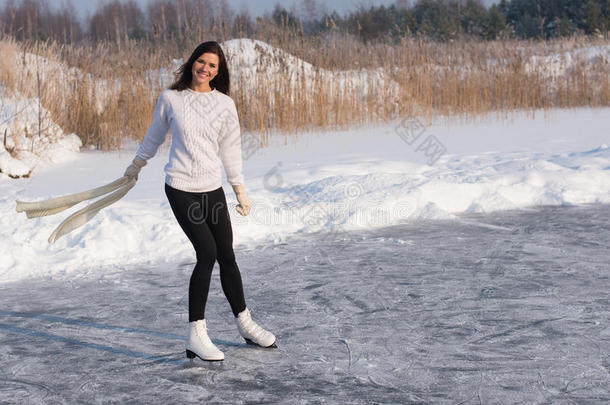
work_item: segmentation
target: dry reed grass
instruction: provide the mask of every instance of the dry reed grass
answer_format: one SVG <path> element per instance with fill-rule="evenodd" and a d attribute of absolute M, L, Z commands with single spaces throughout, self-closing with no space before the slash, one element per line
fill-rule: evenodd
<path fill-rule="evenodd" d="M 306 38 L 271 31 L 261 39 L 311 63 L 319 69 L 314 75 L 315 87 L 306 93 L 306 73 L 299 73 L 297 88 L 291 87 L 288 75 L 279 74 L 271 80 L 257 79 L 254 91 L 245 91 L 238 72 L 232 72 L 232 81 L 237 84 L 231 94 L 237 105 L 243 130 L 259 134 L 263 145 L 273 130 L 294 134 L 317 129 L 343 128 L 415 115 L 430 119 L 440 115 L 470 117 L 491 113 L 566 107 L 610 105 L 610 68 L 605 60 L 578 64 L 561 76 L 548 75 L 538 70 L 528 70 L 528 62 L 536 55 L 551 55 L 591 46 L 608 46 L 607 42 L 588 38 L 571 38 L 545 42 L 507 40 L 488 42 L 461 41 L 450 43 L 433 43 L 407 37 L 397 45 L 381 44 L 365 46 L 349 37 L 338 35 L 325 38 Z M 157 97 L 163 85 L 149 71 L 169 65 L 172 58 L 185 58 L 198 42 L 193 40 L 181 44 L 149 45 L 126 41 L 119 47 L 109 44 L 63 46 L 17 43 L 8 37 L 0 41 L 3 58 L 0 62 L 0 78 L 4 86 L 31 97 L 38 97 L 64 131 L 77 133 L 85 144 L 105 150 L 118 149 L 127 139 L 143 139 L 150 122 Z M 392 100 L 390 83 L 367 83 L 370 87 L 364 98 L 360 88 L 324 75 L 320 69 L 336 70 L 381 68 L 399 85 L 399 98 Z M 64 69 L 69 66 L 79 69 L 77 73 L 68 75 L 47 71 L 43 79 L 21 75 L 25 53 L 40 55 L 53 62 L 33 69 Z M 11 53 L 20 55 L 18 62 L 10 59 Z"/>

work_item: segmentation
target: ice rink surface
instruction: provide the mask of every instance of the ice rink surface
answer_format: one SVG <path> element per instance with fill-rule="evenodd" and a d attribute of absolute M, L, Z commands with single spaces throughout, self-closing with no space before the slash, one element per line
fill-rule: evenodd
<path fill-rule="evenodd" d="M 239 336 L 215 268 L 206 314 L 210 336 L 227 357 L 223 363 L 191 362 L 184 357 L 184 338 L 187 321 L 187 285 L 193 263 L 173 263 L 151 267 L 113 268 L 91 275 L 31 279 L 0 285 L 0 403 L 64 404 L 85 403 L 166 403 L 245 404 L 262 403 L 317 404 L 425 403 L 436 404 L 603 404 L 610 398 L 610 205 L 547 207 L 494 213 L 460 215 L 458 220 L 419 221 L 371 231 L 293 237 L 288 243 L 235 250 L 253 318 L 278 336 L 279 350 L 249 347 Z"/>

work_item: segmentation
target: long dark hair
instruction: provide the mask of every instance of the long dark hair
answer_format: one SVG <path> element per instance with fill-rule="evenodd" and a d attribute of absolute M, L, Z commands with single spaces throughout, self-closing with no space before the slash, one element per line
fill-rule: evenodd
<path fill-rule="evenodd" d="M 195 61 L 204 53 L 212 53 L 217 55 L 219 59 L 218 73 L 210 83 L 211 87 L 229 96 L 230 86 L 230 78 L 225 55 L 217 41 L 212 41 L 204 42 L 197 46 L 190 56 L 186 63 L 181 66 L 175 71 L 176 81 L 168 89 L 181 91 L 189 88 L 192 80 L 192 67 Z"/>

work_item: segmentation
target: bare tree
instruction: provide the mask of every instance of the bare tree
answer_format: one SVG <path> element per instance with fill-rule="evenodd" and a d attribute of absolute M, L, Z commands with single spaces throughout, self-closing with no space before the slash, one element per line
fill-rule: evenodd
<path fill-rule="evenodd" d="M 233 32 L 235 36 L 242 37 L 251 37 L 254 32 L 254 28 L 252 22 L 249 12 L 245 4 L 241 9 L 236 15 L 233 21 Z"/>
<path fill-rule="evenodd" d="M 38 28 L 41 24 L 40 17 L 40 13 L 41 5 L 39 1 L 33 0 L 24 0 L 17 6 L 13 0 L 9 0 L 6 4 L 2 16 L 2 20 L 5 21 L 5 26 L 8 32 L 15 36 L 16 39 L 21 40 L 29 40 L 36 39 L 38 34 Z"/>
<path fill-rule="evenodd" d="M 214 0 L 179 0 L 177 1 L 180 18 L 183 22 L 183 34 L 190 39 L 197 38 L 203 38 L 215 29 L 215 8 L 213 2 Z"/>
<path fill-rule="evenodd" d="M 178 11 L 175 4 L 175 1 L 165 0 L 155 0 L 148 4 L 147 12 L 150 28 L 153 38 L 157 38 L 161 40 L 166 40 L 179 35 L 181 29 L 178 18 Z"/>
<path fill-rule="evenodd" d="M 300 2 L 300 8 L 298 14 L 303 21 L 308 22 L 312 22 L 320 20 L 324 15 L 329 14 L 328 7 L 327 9 L 326 5 L 318 0 L 304 0 Z"/>
<path fill-rule="evenodd" d="M 124 3 L 116 0 L 100 6 L 89 20 L 88 28 L 89 34 L 93 40 L 103 40 L 115 42 L 119 48 L 122 42 L 126 41 L 130 38 L 140 38 L 144 37 L 145 31 L 145 21 L 144 14 L 135 1 L 131 0 Z"/>

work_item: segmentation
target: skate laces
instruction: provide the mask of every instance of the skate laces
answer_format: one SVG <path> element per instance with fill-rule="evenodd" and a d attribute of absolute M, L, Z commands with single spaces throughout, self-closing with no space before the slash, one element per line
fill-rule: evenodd
<path fill-rule="evenodd" d="M 263 336 L 268 332 L 255 322 L 252 319 L 248 309 L 246 313 L 242 320 L 242 326 L 244 330 L 255 338 L 259 338 Z"/>
<path fill-rule="evenodd" d="M 205 321 L 200 321 L 196 323 L 195 330 L 198 337 L 202 338 L 209 339 L 209 337 L 207 333 L 207 325 Z"/>

